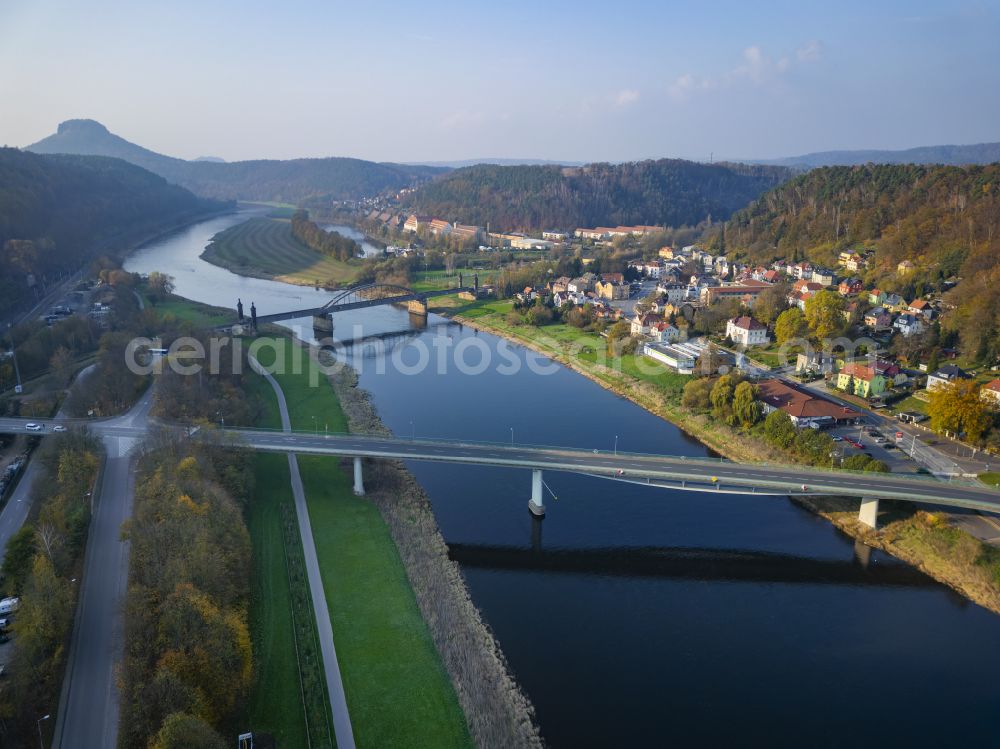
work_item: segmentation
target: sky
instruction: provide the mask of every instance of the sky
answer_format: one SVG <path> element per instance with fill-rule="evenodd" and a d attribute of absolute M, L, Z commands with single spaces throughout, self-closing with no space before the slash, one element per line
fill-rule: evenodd
<path fill-rule="evenodd" d="M 1000 0 L 986 1 L 715 2 L 547 0 L 424 0 L 420 2 L 273 0 L 137 2 L 131 0 L 1 0 L 0 5 L 0 145 L 25 146 L 53 132 L 61 120 L 94 118 L 121 136 L 159 152 L 184 158 L 211 156 L 232 159 L 334 156 L 409 162 L 479 158 L 532 158 L 572 161 L 620 161 L 650 158 L 770 158 L 826 150 L 976 143 L 1000 140 L 1000 66 L 995 55 L 1000 32 Z"/>

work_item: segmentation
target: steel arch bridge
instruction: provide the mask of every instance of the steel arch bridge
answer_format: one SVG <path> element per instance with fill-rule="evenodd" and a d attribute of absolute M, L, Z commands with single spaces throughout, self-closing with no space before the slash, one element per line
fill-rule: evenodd
<path fill-rule="evenodd" d="M 399 304 L 409 304 L 411 312 L 426 315 L 426 301 L 431 298 L 465 292 L 474 293 L 478 292 L 478 282 L 473 286 L 459 286 L 447 289 L 419 291 L 399 285 L 375 282 L 359 284 L 336 291 L 329 301 L 319 307 L 260 315 L 256 313 L 256 308 L 252 305 L 250 322 L 255 325 L 298 318 L 311 317 L 315 320 L 328 319 L 335 313 L 384 305 Z M 234 322 L 246 322 L 245 318 Z M 229 328 L 230 324 L 221 327 Z"/>

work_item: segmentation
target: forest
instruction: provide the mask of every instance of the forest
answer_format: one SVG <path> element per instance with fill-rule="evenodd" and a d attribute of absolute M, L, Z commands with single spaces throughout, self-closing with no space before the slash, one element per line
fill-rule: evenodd
<path fill-rule="evenodd" d="M 585 167 L 480 165 L 456 170 L 417 188 L 404 199 L 404 207 L 414 212 L 507 231 L 645 224 L 677 227 L 726 218 L 769 189 L 789 179 L 791 171 L 783 167 L 717 163 L 705 164 L 673 159 L 617 164 L 592 164 Z"/>
<path fill-rule="evenodd" d="M 308 212 L 304 210 L 297 210 L 291 218 L 292 235 L 300 242 L 311 249 L 339 260 L 346 261 L 356 257 L 360 254 L 361 248 L 358 242 L 335 231 L 326 231 L 310 220 Z"/>
<path fill-rule="evenodd" d="M 0 244 L 5 262 L 0 267 L 0 314 L 16 308 L 19 302 L 34 298 L 32 287 L 74 271 L 94 257 L 99 246 L 121 250 L 121 245 L 201 214 L 225 208 L 227 204 L 202 199 L 145 170 L 116 159 L 100 157 L 58 155 L 42 156 L 10 148 L 0 148 Z"/>
<path fill-rule="evenodd" d="M 759 197 L 724 224 L 707 231 L 706 242 L 717 250 L 725 250 L 730 256 L 763 263 L 777 258 L 803 259 L 833 267 L 841 249 L 875 248 L 875 265 L 863 274 L 865 281 L 910 298 L 934 291 L 944 292 L 944 300 L 954 308 L 942 317 L 942 328 L 958 335 L 963 349 L 979 358 L 995 360 L 1000 353 L 1000 295 L 996 295 L 1000 271 L 1000 164 L 966 166 L 871 165 L 821 168 L 799 176 Z M 902 260 L 910 260 L 915 268 L 904 275 L 896 269 Z"/>

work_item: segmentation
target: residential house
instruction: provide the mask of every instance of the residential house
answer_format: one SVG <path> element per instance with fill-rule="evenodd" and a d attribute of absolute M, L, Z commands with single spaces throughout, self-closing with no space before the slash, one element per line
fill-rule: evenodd
<path fill-rule="evenodd" d="M 922 334 L 926 328 L 922 318 L 914 315 L 906 314 L 901 314 L 894 320 L 893 327 L 904 337 Z"/>
<path fill-rule="evenodd" d="M 967 379 L 971 379 L 970 375 L 956 365 L 952 364 L 948 364 L 941 367 L 935 372 L 928 374 L 926 388 L 928 391 L 959 380 Z"/>
<path fill-rule="evenodd" d="M 877 306 L 884 305 L 886 298 L 885 292 L 877 288 L 869 291 L 869 303 Z"/>
<path fill-rule="evenodd" d="M 655 325 L 663 320 L 663 318 L 650 313 L 644 314 L 636 314 L 631 323 L 631 336 L 645 336 L 650 335 L 652 329 Z"/>
<path fill-rule="evenodd" d="M 673 304 L 681 301 L 687 298 L 688 294 L 688 286 L 683 284 L 675 283 L 665 283 L 661 281 L 657 286 L 657 292 L 665 297 L 667 302 Z"/>
<path fill-rule="evenodd" d="M 592 288 L 588 279 L 584 277 L 578 277 L 570 281 L 567 286 L 567 291 L 575 293 L 584 293 Z"/>
<path fill-rule="evenodd" d="M 906 275 L 913 272 L 915 269 L 915 265 L 912 261 L 908 260 L 904 260 L 899 262 L 897 266 L 897 275 Z"/>
<path fill-rule="evenodd" d="M 585 228 L 577 228 L 573 234 L 578 238 L 596 240 L 608 239 L 611 236 L 609 227 L 598 227 L 593 229 Z"/>
<path fill-rule="evenodd" d="M 893 325 L 893 316 L 883 307 L 879 306 L 871 309 L 864 315 L 864 322 L 865 326 L 876 332 L 890 330 Z"/>
<path fill-rule="evenodd" d="M 625 283 L 624 274 L 617 272 L 609 272 L 607 273 L 602 273 L 600 278 L 606 282 L 610 282 L 620 284 Z"/>
<path fill-rule="evenodd" d="M 900 367 L 894 362 L 882 359 L 876 359 L 871 365 L 875 371 L 886 379 L 887 386 L 900 386 L 906 384 L 910 378 L 907 372 Z"/>
<path fill-rule="evenodd" d="M 596 295 L 600 298 L 611 300 L 623 300 L 629 298 L 629 286 L 623 283 L 606 280 L 600 280 L 595 285 L 595 289 Z"/>
<path fill-rule="evenodd" d="M 813 269 L 811 278 L 814 282 L 818 283 L 825 287 L 833 286 L 837 275 L 831 269 L 817 267 Z"/>
<path fill-rule="evenodd" d="M 1000 408 L 1000 379 L 994 379 L 980 388 L 980 394 L 981 398 L 994 408 Z"/>
<path fill-rule="evenodd" d="M 863 287 L 863 282 L 858 277 L 853 277 L 851 278 L 842 280 L 838 286 L 838 292 L 844 296 L 859 294 Z"/>
<path fill-rule="evenodd" d="M 565 293 L 568 289 L 571 279 L 564 276 L 558 278 L 551 283 L 551 291 L 554 293 Z"/>
<path fill-rule="evenodd" d="M 674 258 L 675 251 L 673 247 L 667 246 L 659 248 L 658 253 L 659 257 L 669 260 Z"/>
<path fill-rule="evenodd" d="M 883 299 L 882 304 L 896 312 L 904 312 L 908 306 L 904 299 L 900 295 L 893 293 L 887 293 Z"/>
<path fill-rule="evenodd" d="M 748 306 L 752 306 L 758 296 L 769 286 L 765 285 L 754 285 L 741 284 L 725 286 L 710 286 L 702 289 L 700 293 L 700 300 L 710 305 L 723 299 L 736 298 Z"/>
<path fill-rule="evenodd" d="M 663 343 L 673 343 L 682 340 L 680 328 L 666 321 L 661 321 L 653 326 L 650 333 L 654 340 Z"/>
<path fill-rule="evenodd" d="M 566 240 L 570 237 L 568 233 L 560 231 L 550 231 L 542 231 L 542 238 L 554 242 L 561 242 Z"/>
<path fill-rule="evenodd" d="M 886 378 L 872 367 L 854 362 L 845 365 L 837 374 L 837 388 L 867 398 L 880 395 L 886 391 Z"/>
<path fill-rule="evenodd" d="M 769 343 L 769 338 L 767 334 L 767 327 L 762 323 L 748 316 L 744 316 L 727 320 L 726 337 L 735 343 L 741 344 L 745 346 L 762 345 Z"/>
<path fill-rule="evenodd" d="M 919 315 L 923 316 L 925 320 L 931 320 L 934 315 L 934 311 L 927 300 L 923 299 L 916 299 L 908 305 L 907 312 L 915 316 Z"/>

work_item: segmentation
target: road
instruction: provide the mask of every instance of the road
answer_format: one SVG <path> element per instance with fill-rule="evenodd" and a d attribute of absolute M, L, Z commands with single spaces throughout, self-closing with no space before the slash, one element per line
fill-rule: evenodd
<path fill-rule="evenodd" d="M 303 485 L 295 453 L 289 452 L 287 456 L 307 575 L 317 627 L 317 633 L 322 655 L 337 749 L 354 749 L 355 742 L 333 635 L 333 630 L 323 586 Z M 285 398 L 279 383 L 251 357 L 251 366 L 271 384 L 278 401 L 283 429 L 287 432 L 291 432 L 290 419 Z"/>
<path fill-rule="evenodd" d="M 131 514 L 134 495 L 134 472 L 131 451 L 146 432 L 152 394 L 151 388 L 126 415 L 90 424 L 91 430 L 101 436 L 106 450 L 106 457 L 89 534 L 82 582 L 52 747 L 116 749 L 120 708 L 120 695 L 116 678 L 124 653 L 123 607 L 127 588 L 129 544 L 120 538 L 120 526 Z"/>

